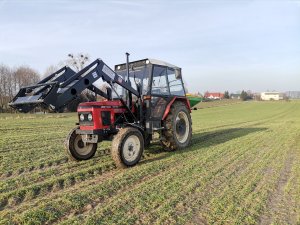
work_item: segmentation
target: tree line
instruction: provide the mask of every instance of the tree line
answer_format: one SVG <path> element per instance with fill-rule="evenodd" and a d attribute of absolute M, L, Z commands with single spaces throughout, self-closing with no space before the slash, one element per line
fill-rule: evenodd
<path fill-rule="evenodd" d="M 31 85 L 36 83 L 40 80 L 40 76 L 38 72 L 28 66 L 21 66 L 12 68 L 6 65 L 2 64 L 0 66 L 0 112 L 6 112 L 11 111 L 11 110 L 8 105 L 8 104 L 13 98 L 16 95 L 20 88 L 26 86 Z"/>
<path fill-rule="evenodd" d="M 246 101 L 251 99 L 253 98 L 252 94 L 249 93 L 243 90 L 242 91 L 239 95 L 239 97 L 242 101 Z M 225 91 L 224 96 L 225 99 L 230 99 L 233 94 L 231 94 L 230 96 L 229 91 Z"/>

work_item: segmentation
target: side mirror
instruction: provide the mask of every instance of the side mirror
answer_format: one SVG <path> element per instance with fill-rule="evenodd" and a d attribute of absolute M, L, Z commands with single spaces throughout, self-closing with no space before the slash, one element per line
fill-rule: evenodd
<path fill-rule="evenodd" d="M 175 69 L 175 78 L 177 79 L 181 79 L 182 75 L 181 72 L 181 68 L 177 68 L 179 69 Z"/>

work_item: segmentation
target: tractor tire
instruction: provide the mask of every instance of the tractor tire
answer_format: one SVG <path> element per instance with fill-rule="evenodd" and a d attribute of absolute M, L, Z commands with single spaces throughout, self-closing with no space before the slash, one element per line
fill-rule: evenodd
<path fill-rule="evenodd" d="M 72 129 L 67 137 L 65 141 L 65 148 L 68 155 L 71 160 L 79 161 L 83 160 L 87 160 L 91 158 L 95 155 L 97 148 L 97 143 L 86 143 L 86 145 L 84 145 L 84 143 L 82 140 L 81 135 L 77 134 L 76 135 L 76 130 L 79 128 L 77 127 L 73 129 Z"/>
<path fill-rule="evenodd" d="M 123 168 L 135 166 L 140 160 L 142 156 L 144 148 L 144 140 L 143 136 L 139 130 L 135 128 L 129 127 L 125 127 L 127 128 L 122 128 L 114 137 L 112 143 L 111 151 L 111 155 L 115 163 L 118 168 Z"/>
<path fill-rule="evenodd" d="M 165 128 L 162 133 L 162 138 L 161 142 L 165 150 L 170 151 L 172 151 L 185 148 L 190 145 L 192 136 L 192 122 L 191 118 L 190 113 L 186 105 L 182 102 L 179 101 L 174 103 L 173 104 L 168 115 L 163 123 Z"/>

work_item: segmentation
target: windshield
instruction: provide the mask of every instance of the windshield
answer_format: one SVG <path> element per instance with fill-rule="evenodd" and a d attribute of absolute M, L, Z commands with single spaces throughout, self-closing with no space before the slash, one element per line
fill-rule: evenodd
<path fill-rule="evenodd" d="M 148 65 L 137 67 L 135 68 L 130 65 L 129 64 L 130 69 L 129 70 L 129 74 L 131 85 L 136 91 L 137 89 L 137 88 L 136 84 L 140 85 L 142 89 L 142 95 L 144 95 L 148 92 L 149 86 L 150 69 Z M 127 93 L 126 90 L 119 85 L 117 84 L 115 84 L 115 88 L 118 94 L 123 98 L 125 97 Z M 125 69 L 123 70 L 116 71 L 117 74 L 121 76 L 124 80 L 127 80 L 127 70 Z M 114 92 L 113 94 L 113 98 L 117 98 L 116 94 Z M 135 99 L 134 96 L 133 94 L 133 98 Z"/>

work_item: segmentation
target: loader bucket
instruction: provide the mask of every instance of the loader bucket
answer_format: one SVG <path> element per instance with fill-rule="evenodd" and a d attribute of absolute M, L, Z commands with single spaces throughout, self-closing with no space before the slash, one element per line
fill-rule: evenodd
<path fill-rule="evenodd" d="M 24 87 L 20 89 L 18 93 L 9 104 L 9 106 L 21 112 L 27 113 L 36 107 L 40 106 L 44 108 L 52 107 L 47 100 L 52 95 L 57 91 L 59 84 L 65 81 L 70 77 L 76 73 L 69 67 L 63 67 L 63 68 L 45 78 L 41 81 L 34 85 Z"/>

